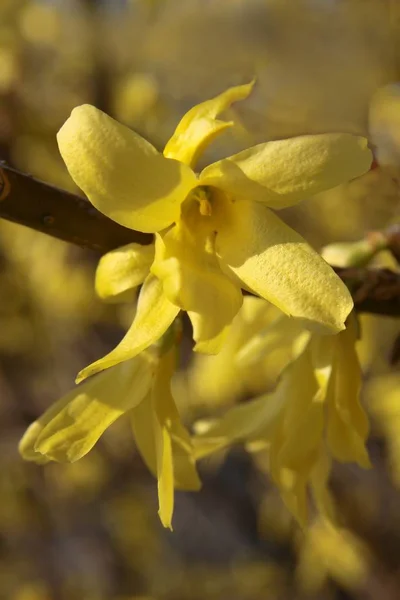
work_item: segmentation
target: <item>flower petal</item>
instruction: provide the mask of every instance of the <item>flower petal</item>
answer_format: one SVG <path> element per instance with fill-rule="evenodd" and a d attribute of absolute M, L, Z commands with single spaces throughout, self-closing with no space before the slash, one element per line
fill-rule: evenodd
<path fill-rule="evenodd" d="M 197 490 L 201 485 L 195 466 L 193 448 L 189 433 L 183 425 L 170 390 L 170 382 L 175 366 L 175 357 L 176 351 L 173 347 L 161 360 L 159 370 L 156 375 L 151 394 L 131 411 L 131 417 L 132 427 L 137 445 L 150 471 L 157 477 L 156 435 L 157 431 L 152 419 L 157 418 L 161 426 L 166 425 L 172 440 L 173 463 L 174 473 L 174 486 L 179 489 L 186 490 Z"/>
<path fill-rule="evenodd" d="M 132 243 L 109 252 L 102 256 L 100 260 L 96 271 L 95 288 L 98 295 L 101 299 L 110 301 L 124 301 L 126 297 L 126 292 L 129 292 L 138 285 L 142 284 L 149 273 L 150 267 L 154 259 L 154 244 L 142 245 L 136 243 Z"/>
<path fill-rule="evenodd" d="M 259 432 L 262 431 L 263 439 L 267 431 L 273 430 L 273 425 L 280 413 L 283 407 L 285 400 L 281 393 L 273 393 L 264 395 L 228 410 L 222 418 L 206 430 L 204 434 L 199 434 L 193 438 L 195 450 L 196 458 L 199 459 L 228 446 L 243 442 L 250 441 L 259 437 Z"/>
<path fill-rule="evenodd" d="M 254 82 L 248 84 L 230 88 L 214 98 L 206 101 L 195 106 L 184 115 L 177 127 L 173 135 L 166 145 L 164 152 L 164 156 L 176 159 L 190 166 L 194 166 L 200 154 L 204 151 L 206 146 L 220 133 L 228 127 L 232 126 L 232 122 L 219 121 L 216 118 L 219 114 L 228 109 L 234 102 L 247 98 L 253 88 Z"/>
<path fill-rule="evenodd" d="M 43 420 L 46 424 L 37 439 L 35 446 L 36 451 L 55 461 L 64 462 L 74 462 L 89 452 L 103 433 L 115 420 L 142 400 L 151 384 L 152 371 L 149 363 L 142 357 L 138 357 L 88 381 L 69 393 L 61 402 L 61 406 L 57 403 L 58 412 L 54 415 L 54 409 L 50 408 L 48 413 L 43 416 Z"/>
<path fill-rule="evenodd" d="M 38 452 L 35 448 L 38 439 L 43 430 L 64 407 L 70 402 L 73 395 L 71 392 L 53 404 L 35 421 L 28 427 L 19 444 L 19 452 L 23 459 L 25 460 L 34 462 L 38 464 L 44 464 L 50 461 L 51 459 Z"/>
<path fill-rule="evenodd" d="M 108 217 L 126 227 L 145 232 L 152 232 L 160 230 L 168 226 L 178 218 L 181 204 L 189 192 L 196 184 L 196 176 L 189 167 L 177 161 L 165 158 L 146 140 L 93 106 L 84 105 L 74 109 L 70 117 L 63 126 L 57 136 L 60 152 L 74 181 L 85 193 L 93 205 Z"/>
<path fill-rule="evenodd" d="M 205 168 L 201 174 L 200 179 L 202 184 L 214 185 L 240 199 L 252 200 L 263 203 L 272 208 L 282 208 L 290 206 L 308 197 L 338 185 L 361 175 L 369 170 L 372 160 L 372 155 L 365 138 L 343 133 L 326 134 L 303 136 L 259 144 L 230 157 L 217 162 Z"/>
<path fill-rule="evenodd" d="M 232 204 L 230 218 L 219 231 L 216 241 L 216 249 L 222 268 L 228 273 L 239 278 L 246 287 L 268 300 L 287 314 L 301 319 L 323 332 L 334 333 L 344 329 L 344 321 L 354 305 L 348 290 L 331 268 L 306 242 L 302 237 L 284 223 L 266 207 L 252 202 L 237 202 Z"/>
<path fill-rule="evenodd" d="M 354 318 L 349 320 L 348 328 L 337 336 L 337 341 L 334 374 L 328 405 L 327 438 L 329 447 L 334 457 L 341 462 L 355 462 L 364 468 L 369 468 L 371 464 L 365 444 L 369 433 L 369 425 L 368 418 L 360 402 L 361 376 L 361 369 L 355 347 L 355 326 Z"/>
<path fill-rule="evenodd" d="M 151 274 L 146 279 L 140 293 L 137 310 L 133 323 L 125 336 L 115 349 L 108 354 L 85 368 L 78 375 L 76 381 L 79 382 L 92 375 L 136 356 L 146 348 L 157 341 L 165 332 L 178 314 L 179 308 L 171 303 L 164 295 L 161 282 Z"/>
<path fill-rule="evenodd" d="M 186 208 L 179 223 L 164 234 L 156 234 L 156 255 L 151 270 L 163 283 L 164 292 L 170 301 L 179 306 L 188 313 L 193 325 L 193 338 L 200 343 L 196 350 L 218 351 L 223 339 L 222 334 L 242 305 L 242 295 L 240 287 L 221 271 L 214 249 L 215 234 L 208 222 L 209 217 L 201 217 L 198 211 L 197 204 L 194 200 L 193 205 Z M 205 346 L 201 344 L 205 342 L 211 342 Z"/>

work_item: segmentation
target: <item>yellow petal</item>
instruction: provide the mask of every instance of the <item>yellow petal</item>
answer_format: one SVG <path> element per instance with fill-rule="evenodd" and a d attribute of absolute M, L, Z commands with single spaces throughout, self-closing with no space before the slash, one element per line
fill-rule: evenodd
<path fill-rule="evenodd" d="M 214 98 L 195 106 L 184 115 L 177 127 L 173 135 L 166 145 L 164 152 L 164 156 L 176 159 L 190 166 L 194 166 L 199 156 L 205 149 L 208 144 L 220 133 L 233 124 L 232 122 L 219 121 L 215 118 L 221 113 L 230 107 L 233 102 L 247 98 L 252 89 L 254 82 L 248 84 L 230 88 Z"/>
<path fill-rule="evenodd" d="M 222 272 L 214 248 L 215 234 L 209 216 L 200 216 L 197 201 L 194 201 L 184 208 L 180 222 L 164 234 L 156 234 L 156 255 L 151 270 L 163 283 L 164 292 L 170 301 L 188 312 L 193 326 L 193 336 L 198 345 L 196 350 L 202 350 L 202 342 L 210 342 L 207 346 L 203 346 L 204 351 L 218 351 L 223 339 L 223 332 L 232 321 L 242 304 L 241 288 Z"/>
<path fill-rule="evenodd" d="M 74 109 L 70 117 L 58 133 L 58 144 L 63 159 L 74 181 L 85 193 L 94 206 L 108 217 L 126 227 L 145 232 L 152 232 L 160 230 L 168 226 L 178 218 L 181 204 L 189 192 L 196 184 L 196 176 L 189 167 L 177 161 L 165 158 L 146 140 L 93 106 L 84 105 Z"/>
<path fill-rule="evenodd" d="M 74 462 L 89 452 L 103 433 L 115 420 L 142 400 L 151 385 L 152 370 L 148 362 L 142 357 L 138 357 L 133 360 L 117 366 L 112 370 L 88 381 L 69 393 L 65 398 L 61 400 L 62 407 L 54 416 L 54 410 L 50 409 L 51 415 L 43 415 L 46 423 L 35 444 L 35 450 L 39 452 L 52 460 Z"/>
<path fill-rule="evenodd" d="M 142 283 L 149 273 L 150 267 L 154 259 L 154 244 L 143 245 L 132 243 L 109 252 L 101 257 L 96 271 L 95 286 L 96 291 L 99 297 L 104 300 L 120 301 L 126 299 L 126 293 Z"/>
<path fill-rule="evenodd" d="M 185 490 L 198 490 L 201 484 L 196 471 L 192 443 L 189 434 L 182 423 L 170 390 L 170 380 L 175 367 L 173 354 L 176 350 L 172 348 L 161 360 L 160 368 L 156 375 L 151 394 L 131 411 L 131 420 L 135 439 L 142 456 L 151 472 L 157 477 L 157 469 L 156 436 L 157 430 L 153 421 L 155 417 L 161 426 L 166 426 L 172 441 L 174 480 L 175 488 Z"/>
<path fill-rule="evenodd" d="M 163 292 L 161 282 L 151 274 L 146 279 L 140 293 L 137 310 L 133 323 L 125 336 L 115 349 L 102 358 L 83 369 L 78 375 L 76 381 L 79 382 L 92 375 L 136 356 L 143 350 L 153 344 L 164 334 L 179 312 L 179 308 L 168 301 Z"/>
<path fill-rule="evenodd" d="M 352 299 L 346 287 L 330 267 L 306 242 L 302 237 L 284 223 L 266 207 L 252 202 L 237 202 L 232 204 L 230 218 L 219 231 L 216 242 L 216 248 L 222 268 L 233 276 L 237 276 L 248 288 L 275 305 L 288 315 L 303 319 L 305 323 L 313 326 L 322 332 L 333 333 L 344 329 L 344 322 L 353 305 Z"/>
<path fill-rule="evenodd" d="M 173 466 L 172 443 L 170 435 L 166 427 L 164 426 L 159 428 L 159 432 L 156 435 L 157 463 L 158 492 L 159 502 L 159 509 L 158 513 L 161 521 L 164 527 L 169 528 L 172 532 L 172 521 L 174 506 L 174 493 L 173 470 Z"/>
<path fill-rule="evenodd" d="M 140 451 L 149 468 L 156 476 L 158 480 L 159 512 L 160 519 L 163 525 L 171 529 L 174 504 L 174 486 L 184 489 L 197 490 L 201 484 L 196 471 L 191 441 L 188 433 L 183 426 L 170 391 L 171 378 L 176 366 L 176 347 L 171 346 L 167 352 L 159 358 L 151 392 L 145 400 L 131 411 L 133 432 Z"/>
<path fill-rule="evenodd" d="M 312 487 L 313 497 L 318 512 L 331 521 L 335 520 L 335 507 L 333 498 L 329 488 L 329 480 L 332 464 L 332 460 L 322 443 L 318 454 L 318 458 L 311 472 L 310 482 Z"/>
<path fill-rule="evenodd" d="M 329 399 L 329 409 L 327 427 L 327 439 L 333 457 L 342 462 L 355 462 L 364 468 L 369 468 L 371 465 L 365 444 L 369 433 L 369 425 L 368 418 L 360 403 L 361 375 L 361 370 L 355 348 L 355 325 L 352 318 L 347 329 L 338 336 L 332 387 Z"/>
<path fill-rule="evenodd" d="M 253 365 L 260 361 L 260 357 L 265 356 L 283 346 L 292 346 L 293 357 L 300 354 L 309 340 L 310 333 L 305 331 L 298 320 L 290 319 L 283 315 L 281 315 L 250 338 L 248 342 L 240 349 L 236 356 L 236 363 L 242 367 Z"/>
<path fill-rule="evenodd" d="M 308 197 L 357 177 L 369 170 L 372 160 L 372 155 L 365 138 L 343 133 L 326 134 L 303 136 L 260 144 L 209 166 L 201 174 L 200 179 L 202 184 L 214 185 L 240 199 L 261 202 L 272 208 L 282 208 L 290 206 Z"/>
<path fill-rule="evenodd" d="M 43 455 L 34 448 L 41 433 L 46 426 L 71 400 L 72 395 L 71 392 L 56 402 L 28 427 L 19 444 L 19 451 L 23 459 L 25 460 L 34 462 L 38 464 L 43 464 L 49 462 L 51 459 Z"/>
<path fill-rule="evenodd" d="M 222 418 L 206 430 L 205 434 L 199 434 L 193 438 L 196 456 L 197 459 L 202 458 L 216 451 L 236 443 L 250 441 L 254 439 L 259 439 L 261 430 L 263 439 L 267 431 L 272 430 L 275 421 L 283 407 L 285 400 L 281 393 L 275 393 L 271 394 L 266 394 L 258 398 L 245 403 L 228 410 Z"/>

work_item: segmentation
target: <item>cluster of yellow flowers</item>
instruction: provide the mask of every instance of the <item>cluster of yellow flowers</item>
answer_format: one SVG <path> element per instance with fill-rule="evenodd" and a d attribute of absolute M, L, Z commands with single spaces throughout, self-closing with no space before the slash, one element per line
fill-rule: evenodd
<path fill-rule="evenodd" d="M 284 501 L 301 524 L 307 521 L 307 488 L 311 487 L 317 508 L 329 519 L 334 520 L 334 509 L 327 485 L 332 459 L 370 466 L 365 444 L 369 423 L 359 401 L 360 369 L 355 349 L 357 329 L 350 292 L 323 258 L 273 212 L 293 205 L 310 196 L 368 172 L 372 157 L 365 138 L 345 133 L 310 135 L 263 143 L 211 164 L 198 173 L 194 170 L 199 157 L 212 140 L 233 124 L 218 118 L 233 102 L 246 99 L 253 87 L 252 83 L 232 88 L 194 107 L 183 118 L 161 154 L 149 142 L 90 105 L 76 108 L 58 134 L 59 149 L 71 175 L 97 209 L 125 227 L 154 234 L 155 242 L 147 247 L 132 243 L 101 258 L 96 275 L 96 289 L 101 298 L 123 301 L 132 289 L 142 283 L 134 320 L 125 337 L 115 349 L 80 372 L 76 382 L 88 380 L 54 405 L 28 429 L 19 446 L 24 458 L 38 462 L 78 460 L 92 448 L 106 428 L 124 413 L 130 417 L 136 443 L 148 467 L 158 478 L 160 517 L 163 524 L 171 528 L 174 488 L 193 490 L 200 486 L 195 464 L 199 458 L 237 442 L 244 442 L 251 452 L 267 449 L 271 476 L 280 488 Z M 171 379 L 175 369 L 179 335 L 174 324 L 180 311 L 186 311 L 193 327 L 194 351 L 216 355 L 228 346 L 233 322 L 240 320 L 245 330 L 244 311 L 258 310 L 269 302 L 284 313 L 262 330 L 243 337 L 229 360 L 258 369 L 271 348 L 285 345 L 291 353 L 274 391 L 228 410 L 219 421 L 204 424 L 192 437 L 182 424 L 171 390 Z M 242 289 L 259 297 L 243 296 Z"/>

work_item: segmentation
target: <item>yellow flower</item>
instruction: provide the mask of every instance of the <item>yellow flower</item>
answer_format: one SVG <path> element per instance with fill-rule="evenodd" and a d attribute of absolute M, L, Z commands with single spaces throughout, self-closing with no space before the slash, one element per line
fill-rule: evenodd
<path fill-rule="evenodd" d="M 105 430 L 120 416 L 125 415 L 130 418 L 137 446 L 150 471 L 158 478 L 159 513 L 163 526 L 171 528 L 174 500 L 174 489 L 197 490 L 200 486 L 194 462 L 190 436 L 182 424 L 170 390 L 170 380 L 175 368 L 176 356 L 176 347 L 172 344 L 169 349 L 152 348 L 134 358 L 90 379 L 58 401 L 30 426 L 21 440 L 19 449 L 23 458 L 40 464 L 52 460 L 60 462 L 73 462 L 80 459 L 91 450 Z"/>
<path fill-rule="evenodd" d="M 318 518 L 302 537 L 299 549 L 299 559 L 296 571 L 296 578 L 302 590 L 309 594 L 315 594 L 320 591 L 327 578 L 331 578 L 350 591 L 359 589 L 365 582 L 369 566 L 369 557 L 367 549 L 359 539 L 349 530 L 333 526 L 331 522 L 323 518 Z"/>
<path fill-rule="evenodd" d="M 263 299 L 248 295 L 243 298 L 243 305 L 235 317 L 221 350 L 217 355 L 194 354 L 188 369 L 174 377 L 174 396 L 182 399 L 185 404 L 198 405 L 207 404 L 214 409 L 222 405 L 233 404 L 242 398 L 258 395 L 274 385 L 277 377 L 289 360 L 293 358 L 296 352 L 294 340 L 308 335 L 297 320 L 287 319 L 279 310 Z"/>
<path fill-rule="evenodd" d="M 180 309 L 187 311 L 193 326 L 196 350 L 213 353 L 219 350 L 228 327 L 242 304 L 241 288 L 248 289 L 276 305 L 284 312 L 334 333 L 343 329 L 345 320 L 352 307 L 352 300 L 345 286 L 321 257 L 294 231 L 279 219 L 272 210 L 290 206 L 313 194 L 333 187 L 367 171 L 372 160 L 364 138 L 342 133 L 313 135 L 259 144 L 235 155 L 211 164 L 199 174 L 194 172 L 195 163 L 208 144 L 231 124 L 216 118 L 234 102 L 248 96 L 254 84 L 232 87 L 218 96 L 194 107 L 184 115 L 161 155 L 149 142 L 88 104 L 75 109 L 58 134 L 60 151 L 71 175 L 97 209 L 125 227 L 156 234 L 154 261 L 145 288 L 151 287 L 152 305 L 141 309 L 148 314 L 140 322 L 147 332 L 142 334 L 137 323 L 133 324 L 126 337 L 112 353 L 90 366 L 81 373 L 82 378 L 134 356 L 147 345 L 155 341 L 167 328 Z"/>
<path fill-rule="evenodd" d="M 305 524 L 307 517 L 307 486 L 310 485 L 317 508 L 329 519 L 334 519 L 334 508 L 327 486 L 332 459 L 342 462 L 354 462 L 365 468 L 371 466 L 365 444 L 369 429 L 368 419 L 359 401 L 361 381 L 361 372 L 355 348 L 357 330 L 355 320 L 350 319 L 347 329 L 335 336 L 313 335 L 295 360 L 286 367 L 274 392 L 257 398 L 228 411 L 222 419 L 194 438 L 196 456 L 200 458 L 236 442 L 245 442 L 249 450 L 256 451 L 267 448 L 269 456 L 269 470 L 272 478 L 279 487 L 284 502 L 301 524 Z"/>

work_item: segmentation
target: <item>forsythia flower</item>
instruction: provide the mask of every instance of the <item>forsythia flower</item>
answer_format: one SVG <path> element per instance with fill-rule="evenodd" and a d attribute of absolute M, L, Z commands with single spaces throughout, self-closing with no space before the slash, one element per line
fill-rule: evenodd
<path fill-rule="evenodd" d="M 155 234 L 155 255 L 141 293 L 137 318 L 121 344 L 108 355 L 85 369 L 80 375 L 81 379 L 136 355 L 160 337 L 181 309 L 187 311 L 193 325 L 196 350 L 213 353 L 219 350 L 228 327 L 242 304 L 242 288 L 250 290 L 276 305 L 285 313 L 318 325 L 330 333 L 340 331 L 352 306 L 350 294 L 334 272 L 308 244 L 270 210 L 288 207 L 307 197 L 358 176 L 369 169 L 371 157 L 365 138 L 339 133 L 313 135 L 259 144 L 235 155 L 211 164 L 198 174 L 193 170 L 197 160 L 210 141 L 232 124 L 216 118 L 234 102 L 247 97 L 252 89 L 252 83 L 232 88 L 212 99 L 194 107 L 183 117 L 161 155 L 149 142 L 95 108 L 87 105 L 76 108 L 58 134 L 59 147 L 70 174 L 95 207 L 112 219 L 129 228 Z M 124 263 L 124 252 L 121 248 L 120 259 Z"/>
<path fill-rule="evenodd" d="M 367 574 L 369 557 L 367 549 L 362 543 L 351 531 L 334 526 L 331 522 L 323 518 L 319 518 L 307 531 L 301 540 L 301 545 L 299 549 L 299 560 L 296 572 L 296 578 L 303 590 L 308 594 L 315 594 L 320 590 L 326 579 L 331 578 L 350 591 L 359 588 L 363 583 Z"/>
<path fill-rule="evenodd" d="M 201 458 L 234 442 L 245 442 L 249 450 L 256 451 L 267 448 L 269 456 L 269 468 L 272 478 L 279 487 L 284 502 L 301 524 L 305 524 L 307 517 L 307 486 L 310 485 L 317 508 L 329 519 L 334 519 L 334 508 L 327 486 L 332 459 L 344 462 L 354 462 L 365 468 L 371 466 L 365 444 L 369 429 L 368 419 L 358 399 L 361 383 L 361 372 L 355 348 L 357 323 L 351 318 L 346 330 L 335 336 L 311 335 L 307 344 L 303 338 L 303 349 L 295 360 L 286 367 L 274 392 L 260 397 L 229 410 L 222 419 L 194 438 L 197 458 Z"/>
<path fill-rule="evenodd" d="M 274 384 L 278 375 L 296 352 L 294 340 L 300 338 L 299 334 L 308 335 L 298 320 L 282 319 L 282 313 L 268 302 L 260 298 L 248 295 L 243 298 L 243 305 L 234 319 L 223 346 L 217 355 L 195 354 L 189 368 L 174 378 L 173 387 L 175 395 L 184 398 L 186 403 L 211 404 L 214 408 L 222 404 L 233 403 L 243 396 L 254 396 L 266 390 L 268 386 Z"/>
<path fill-rule="evenodd" d="M 194 462 L 190 436 L 182 424 L 170 390 L 170 380 L 175 368 L 176 348 L 172 344 L 169 349 L 152 348 L 125 362 L 85 382 L 53 405 L 36 421 L 27 430 L 20 443 L 20 452 L 23 458 L 39 463 L 44 463 L 50 460 L 61 462 L 73 462 L 80 459 L 90 451 L 105 430 L 120 416 L 125 415 L 130 418 L 137 446 L 151 472 L 158 478 L 159 510 L 160 519 L 165 527 L 171 527 L 174 499 L 174 489 L 197 490 L 200 486 Z"/>

